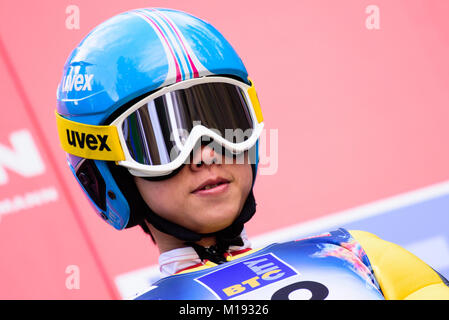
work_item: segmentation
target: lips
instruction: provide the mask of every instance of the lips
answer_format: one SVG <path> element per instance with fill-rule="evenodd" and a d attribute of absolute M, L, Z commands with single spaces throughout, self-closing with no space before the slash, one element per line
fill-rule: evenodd
<path fill-rule="evenodd" d="M 195 189 L 192 193 L 199 194 L 210 194 L 215 192 L 219 192 L 225 189 L 225 188 L 229 183 L 230 181 L 226 179 L 222 178 L 215 178 L 213 179 L 209 179 L 204 182 Z"/>

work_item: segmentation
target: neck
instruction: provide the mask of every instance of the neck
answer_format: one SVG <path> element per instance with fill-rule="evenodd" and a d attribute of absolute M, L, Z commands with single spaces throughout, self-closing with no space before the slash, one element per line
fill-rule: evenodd
<path fill-rule="evenodd" d="M 186 247 L 185 242 L 175 237 L 162 232 L 153 227 L 151 224 L 147 223 L 148 226 L 155 240 L 159 250 L 160 254 L 175 249 Z M 195 242 L 204 247 L 208 247 L 217 243 L 215 237 L 207 237 Z"/>

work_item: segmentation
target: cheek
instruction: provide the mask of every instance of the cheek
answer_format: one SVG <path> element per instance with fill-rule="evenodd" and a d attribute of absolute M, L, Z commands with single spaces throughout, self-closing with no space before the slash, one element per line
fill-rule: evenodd
<path fill-rule="evenodd" d="M 176 211 L 175 209 L 180 205 L 178 200 L 181 193 L 178 189 L 177 191 L 176 185 L 168 182 L 154 182 L 148 181 L 141 179 L 136 179 L 136 184 L 139 191 L 142 197 L 152 210 L 157 213 L 165 216 L 170 214 L 172 212 Z M 178 195 L 178 197 L 173 197 L 174 194 Z"/>
<path fill-rule="evenodd" d="M 252 174 L 252 169 L 250 164 L 242 164 L 240 165 L 234 165 L 236 166 L 235 171 L 235 176 L 238 177 L 240 187 L 245 197 L 248 195 L 250 190 L 251 190 L 253 177 Z"/>

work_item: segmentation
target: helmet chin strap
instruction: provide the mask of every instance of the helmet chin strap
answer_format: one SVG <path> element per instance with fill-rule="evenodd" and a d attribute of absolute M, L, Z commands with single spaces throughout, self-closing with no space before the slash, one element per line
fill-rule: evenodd
<path fill-rule="evenodd" d="M 229 247 L 233 245 L 236 246 L 243 246 L 244 242 L 240 236 L 238 236 L 232 239 L 227 239 L 217 238 L 216 244 L 206 248 L 194 242 L 185 242 L 186 245 L 191 246 L 195 250 L 199 257 L 202 261 L 207 260 L 211 261 L 217 264 L 221 264 L 227 261 L 224 254 L 226 253 Z"/>
<path fill-rule="evenodd" d="M 244 243 L 240 235 L 243 230 L 244 223 L 251 219 L 256 210 L 256 204 L 252 188 L 243 206 L 243 208 L 236 220 L 228 227 L 220 231 L 207 234 L 200 234 L 180 226 L 162 218 L 150 210 L 147 212 L 148 220 L 158 230 L 171 235 L 181 240 L 183 240 L 186 245 L 192 247 L 196 252 L 201 260 L 208 260 L 218 264 L 226 262 L 225 254 L 230 246 L 242 246 Z M 216 240 L 216 244 L 206 248 L 196 243 L 194 243 L 204 238 L 214 236 Z"/>
<path fill-rule="evenodd" d="M 250 193 L 240 214 L 234 222 L 228 227 L 218 232 L 212 234 L 216 239 L 216 244 L 206 248 L 191 241 L 186 241 L 185 244 L 192 247 L 196 252 L 202 261 L 207 260 L 211 261 L 217 264 L 221 264 L 227 261 L 224 254 L 226 253 L 230 246 L 243 246 L 244 243 L 240 235 L 243 230 L 244 224 L 246 222 L 253 216 L 256 210 L 256 204 L 252 188 Z"/>

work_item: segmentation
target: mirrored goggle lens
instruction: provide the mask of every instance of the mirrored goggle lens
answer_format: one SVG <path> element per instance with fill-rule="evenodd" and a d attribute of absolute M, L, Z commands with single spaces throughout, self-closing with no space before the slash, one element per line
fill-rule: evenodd
<path fill-rule="evenodd" d="M 193 127 L 197 125 L 202 125 L 212 130 L 229 141 L 235 143 L 242 142 L 248 139 L 251 135 L 253 127 L 249 107 L 243 89 L 229 83 L 206 83 L 193 86 L 189 88 L 173 91 L 150 101 L 138 109 L 124 120 L 122 129 L 129 152 L 132 158 L 140 164 L 157 165 L 166 164 L 174 160 L 179 154 Z"/>

